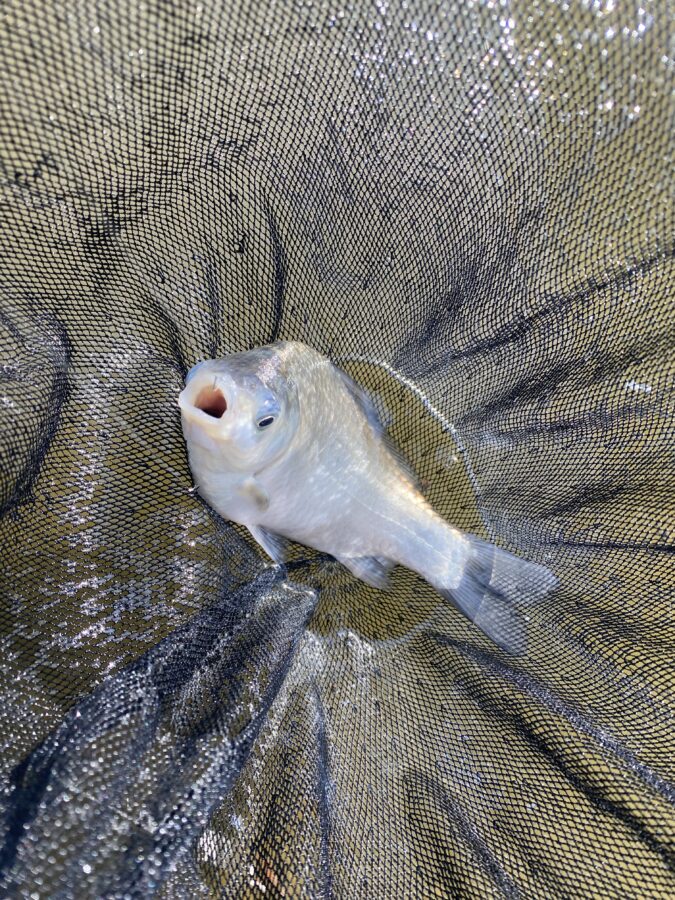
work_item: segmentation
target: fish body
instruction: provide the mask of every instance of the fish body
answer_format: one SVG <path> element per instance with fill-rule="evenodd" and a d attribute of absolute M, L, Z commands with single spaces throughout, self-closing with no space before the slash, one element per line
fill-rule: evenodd
<path fill-rule="evenodd" d="M 303 343 L 287 341 L 200 363 L 189 372 L 179 402 L 190 465 L 198 493 L 223 517 L 246 526 L 254 538 L 275 561 L 283 563 L 283 537 L 335 556 L 356 576 L 377 587 L 386 587 L 388 572 L 394 564 L 404 565 L 422 576 L 503 648 L 515 653 L 525 651 L 525 622 L 517 606 L 538 600 L 553 588 L 557 579 L 544 567 L 522 560 L 485 541 L 455 529 L 433 510 L 418 488 L 415 477 L 388 441 L 369 398 L 352 380 L 325 357 Z"/>

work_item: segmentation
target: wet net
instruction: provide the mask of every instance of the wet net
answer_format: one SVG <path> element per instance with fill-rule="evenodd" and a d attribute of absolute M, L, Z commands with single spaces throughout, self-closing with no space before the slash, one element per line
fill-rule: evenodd
<path fill-rule="evenodd" d="M 673 56 L 667 4 L 594 2 L 349 3 L 180 1 L 16 3 L 2 6 L 0 365 L 1 893 L 9 898 L 226 897 L 665 897 L 675 895 L 673 464 L 673 225 L 671 180 Z M 242 529 L 218 518 L 193 491 L 175 398 L 192 363 L 281 339 L 301 339 L 332 358 L 371 393 L 391 434 L 416 467 L 430 501 L 450 522 L 553 569 L 563 586 L 531 611 L 528 656 L 503 654 L 408 570 L 396 570 L 388 594 L 363 585 L 332 560 L 296 546 L 286 570 L 271 565 Z"/>

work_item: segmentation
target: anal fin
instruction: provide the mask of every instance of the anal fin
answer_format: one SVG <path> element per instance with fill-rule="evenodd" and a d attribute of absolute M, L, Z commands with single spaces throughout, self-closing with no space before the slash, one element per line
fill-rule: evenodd
<path fill-rule="evenodd" d="M 390 561 L 379 557 L 367 557 L 337 557 L 340 562 L 356 577 L 370 585 L 377 588 L 384 589 L 388 587 L 388 575 L 393 565 Z"/>

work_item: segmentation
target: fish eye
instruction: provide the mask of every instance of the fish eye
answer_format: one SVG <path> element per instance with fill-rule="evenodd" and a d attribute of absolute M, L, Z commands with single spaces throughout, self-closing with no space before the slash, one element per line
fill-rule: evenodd
<path fill-rule="evenodd" d="M 266 416 L 258 420 L 257 425 L 260 429 L 266 428 L 272 424 L 275 420 L 275 417 L 270 415 L 271 416 Z"/>

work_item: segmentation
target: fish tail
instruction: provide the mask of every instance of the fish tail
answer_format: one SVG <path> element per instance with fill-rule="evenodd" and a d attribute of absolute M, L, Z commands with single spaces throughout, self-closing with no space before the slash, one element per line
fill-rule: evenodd
<path fill-rule="evenodd" d="M 469 542 L 469 552 L 462 578 L 458 585 L 450 589 L 441 589 L 440 593 L 500 647 L 509 653 L 520 655 L 527 651 L 527 618 L 518 607 L 530 605 L 540 600 L 556 587 L 558 580 L 546 567 L 527 561 L 499 548 L 493 544 L 470 535 L 464 535 Z"/>

